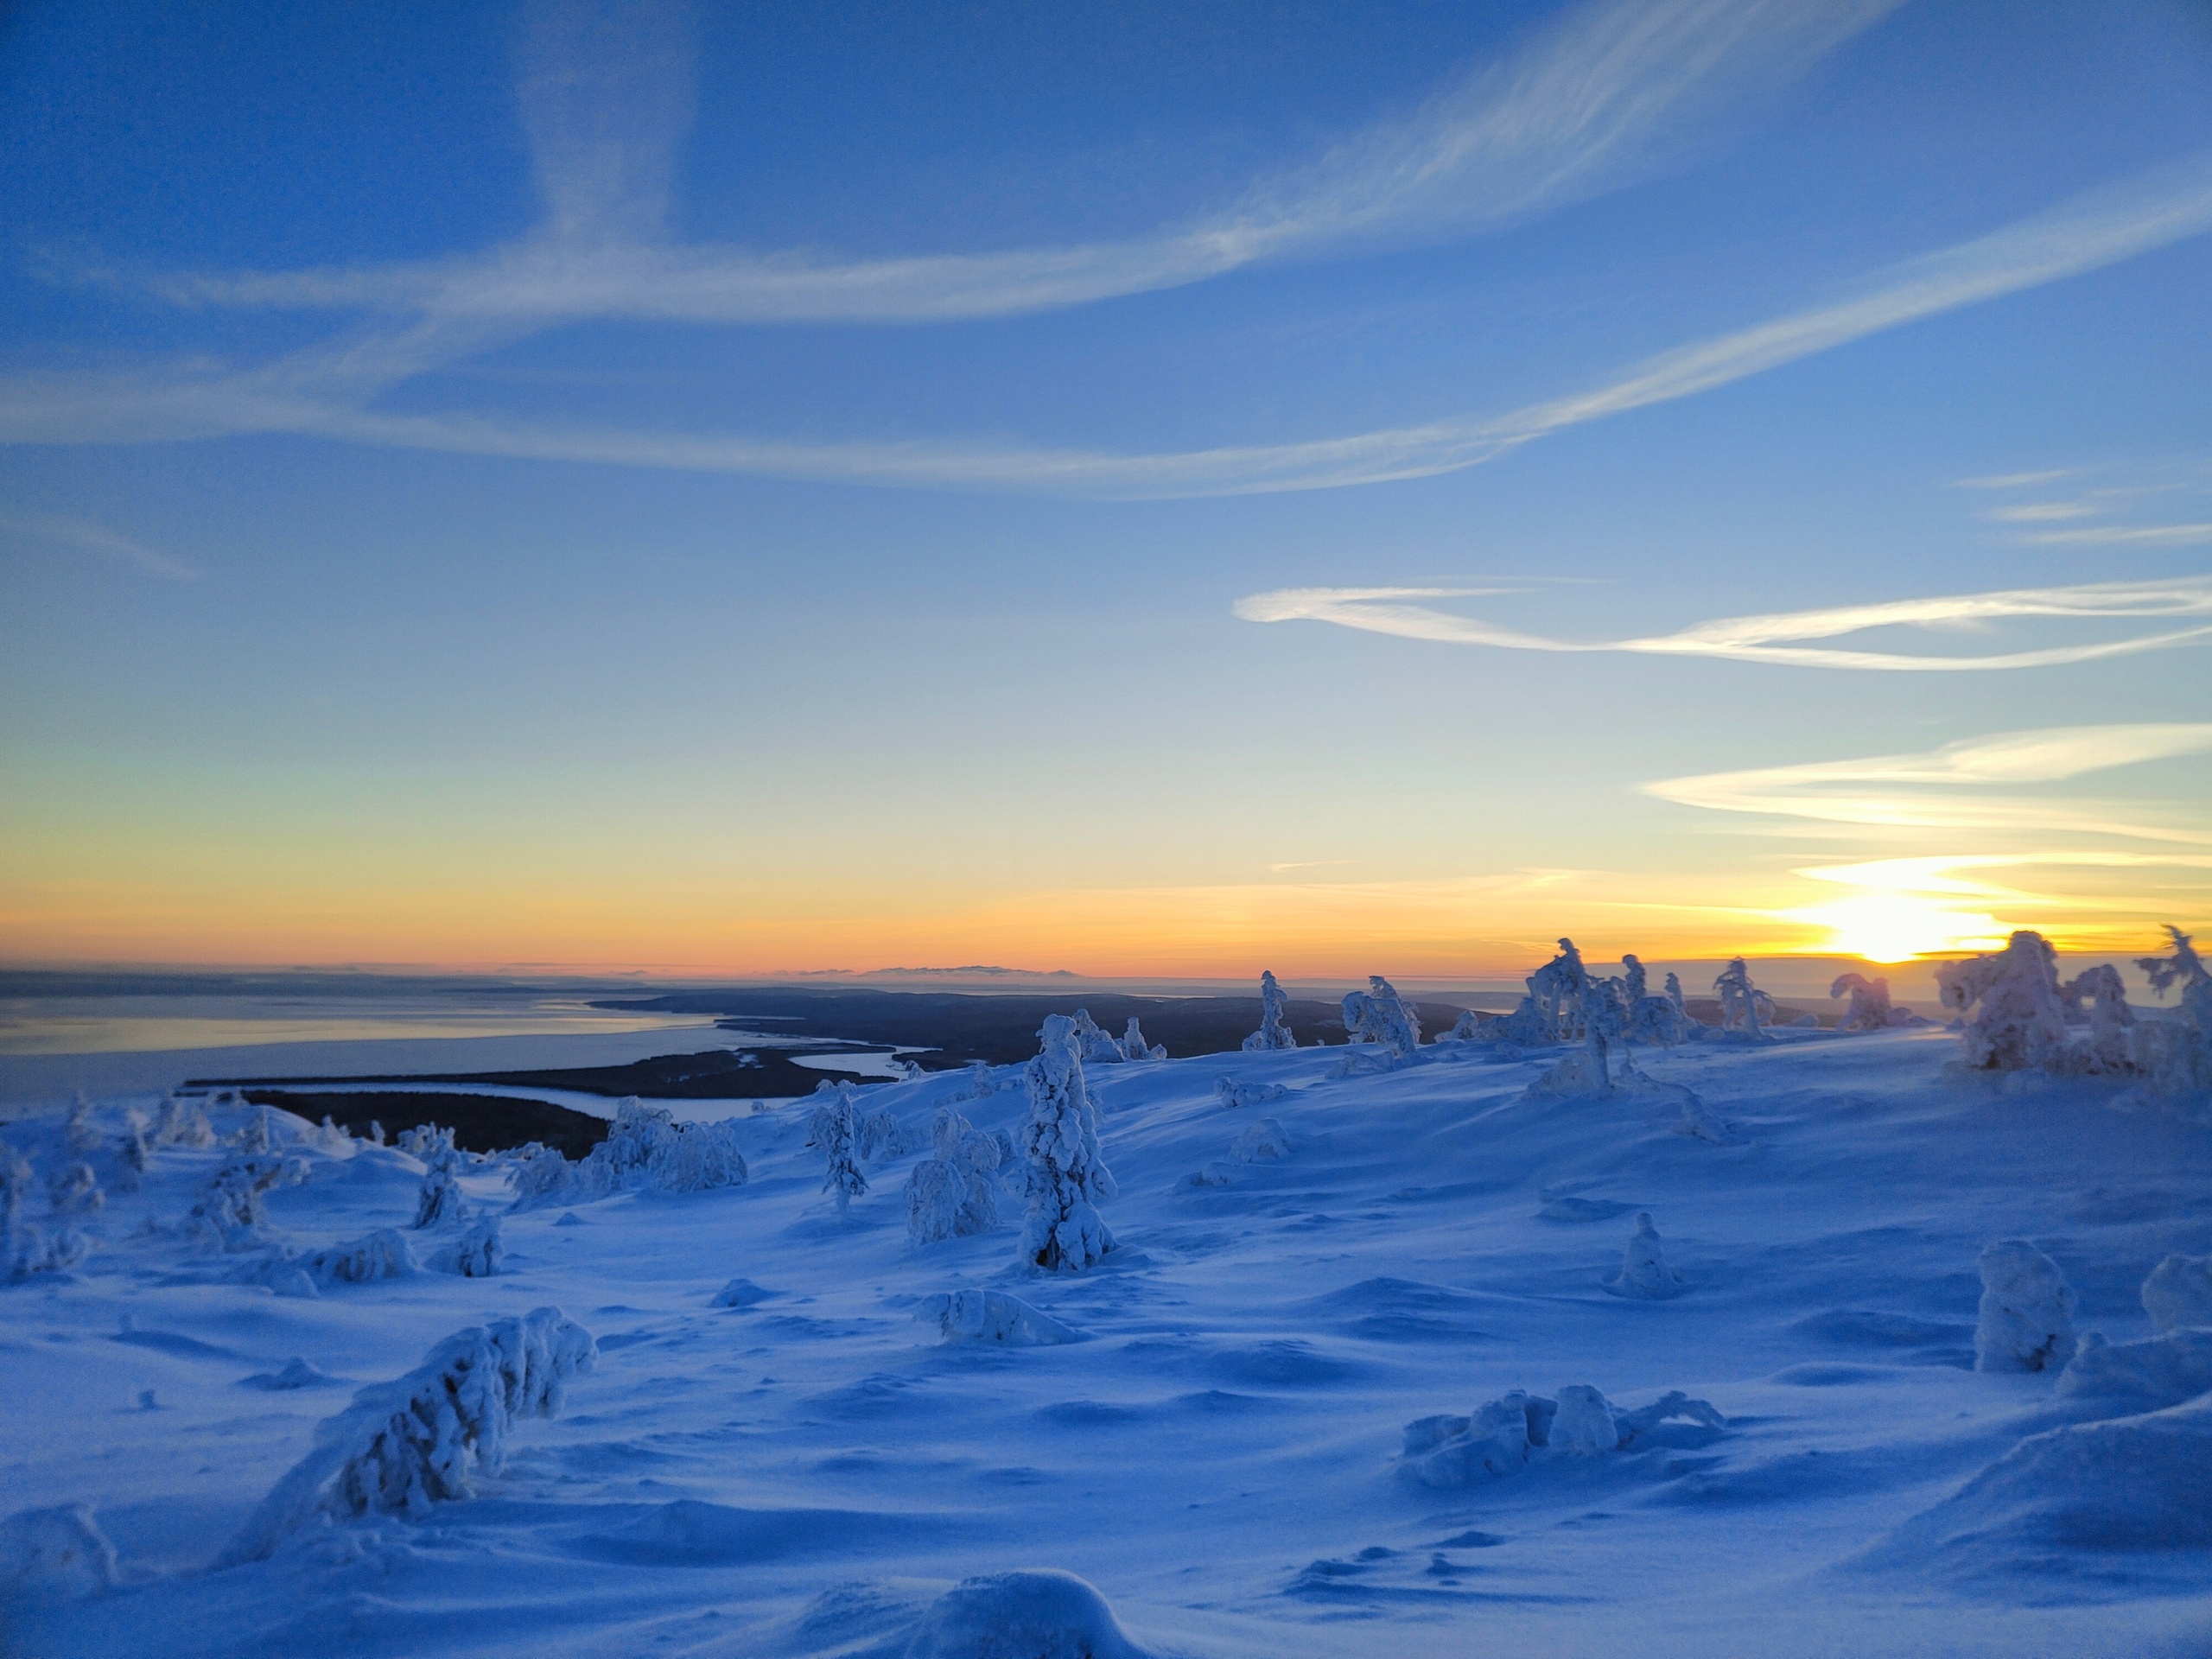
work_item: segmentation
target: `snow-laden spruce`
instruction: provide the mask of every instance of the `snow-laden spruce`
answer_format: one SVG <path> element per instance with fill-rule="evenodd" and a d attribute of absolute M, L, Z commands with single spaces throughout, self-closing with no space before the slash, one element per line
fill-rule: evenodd
<path fill-rule="evenodd" d="M 215 1131 L 198 1103 L 173 1095 L 165 1096 L 158 1108 L 152 1136 L 156 1146 L 203 1148 L 215 1143 Z"/>
<path fill-rule="evenodd" d="M 1085 1064 L 1114 1065 L 1123 1063 L 1131 1058 L 1125 1051 L 1122 1043 L 1097 1025 L 1085 1008 L 1078 1008 L 1073 1017 L 1073 1031 L 1079 1057 Z"/>
<path fill-rule="evenodd" d="M 1910 1017 L 1892 1006 L 1890 985 L 1885 977 L 1869 977 L 1856 972 L 1847 972 L 1833 980 L 1829 993 L 1831 1000 L 1849 996 L 1849 1006 L 1835 1028 L 1844 1032 L 1862 1032 L 1885 1029 L 1904 1023 Z"/>
<path fill-rule="evenodd" d="M 1116 1185 L 1099 1151 L 1096 1112 L 1086 1087 L 1073 1020 L 1057 1014 L 1046 1016 L 1040 1032 L 1041 1052 L 1030 1062 L 1024 1077 L 1030 1105 L 1017 1141 L 1027 1162 L 1027 1210 L 1020 1250 L 1026 1262 L 1051 1271 L 1077 1271 L 1093 1265 L 1113 1248 L 1113 1239 L 1096 1206 L 1115 1196 Z"/>
<path fill-rule="evenodd" d="M 2003 950 L 1939 965 L 1936 977 L 1942 1005 L 1961 1017 L 1974 1013 L 1960 1032 L 1965 1063 L 1971 1067 L 2007 1071 L 2047 1066 L 2060 1061 L 2070 1044 L 2053 949 L 2038 932 L 2015 931 Z"/>
<path fill-rule="evenodd" d="M 450 1131 L 433 1128 L 431 1140 L 419 1154 L 426 1166 L 413 1225 L 417 1230 L 460 1224 L 465 1220 L 467 1213 L 457 1178 L 461 1160 Z"/>
<path fill-rule="evenodd" d="M 105 1205 L 106 1198 L 89 1163 L 78 1160 L 57 1168 L 48 1182 L 48 1202 L 53 1214 L 61 1217 L 84 1217 L 98 1213 Z"/>
<path fill-rule="evenodd" d="M 997 1172 L 1002 1158 L 997 1138 L 974 1128 L 964 1116 L 948 1104 L 938 1109 L 931 1126 L 932 1156 L 918 1164 L 909 1176 L 906 1190 L 909 1238 L 918 1246 L 986 1231 L 997 1224 Z"/>
<path fill-rule="evenodd" d="M 831 1193 L 839 1215 L 846 1214 L 852 1198 L 867 1193 L 868 1184 L 858 1166 L 859 1117 L 852 1085 L 840 1083 L 823 1103 L 814 1107 L 810 1122 L 810 1141 L 823 1154 L 825 1167 L 821 1190 Z"/>
<path fill-rule="evenodd" d="M 1983 1371 L 2055 1372 L 2062 1369 L 2075 1352 L 2075 1294 L 2055 1262 L 2027 1240 L 2015 1238 L 1993 1241 L 1982 1251 L 1979 1264 L 1983 1285 L 1975 1336 L 1975 1370 Z"/>
<path fill-rule="evenodd" d="M 908 1150 L 905 1132 L 896 1115 L 887 1109 L 880 1108 L 860 1116 L 855 1141 L 856 1154 L 861 1160 L 870 1163 L 883 1163 L 904 1156 Z"/>
<path fill-rule="evenodd" d="M 2170 955 L 2139 958 L 2136 964 L 2146 973 L 2154 993 L 2161 998 L 2177 985 L 2181 988 L 2180 1005 L 2171 1016 L 2136 1023 L 2130 1034 L 2130 1052 L 2134 1069 L 2149 1077 L 2153 1090 L 2164 1094 L 2212 1096 L 2212 976 L 2194 949 L 2192 936 L 2169 924 Z"/>
<path fill-rule="evenodd" d="M 265 1200 L 269 1193 L 282 1187 L 302 1184 L 309 1178 L 310 1166 L 299 1157 L 270 1155 L 239 1160 L 225 1165 L 202 1180 L 180 1231 L 188 1241 L 211 1253 L 235 1253 L 266 1248 L 273 1240 Z"/>
<path fill-rule="evenodd" d="M 1388 1065 L 1395 1065 L 1414 1058 L 1421 1039 L 1418 1014 L 1382 976 L 1370 976 L 1368 990 L 1350 992 L 1342 999 L 1341 1014 L 1349 1041 L 1355 1050 L 1370 1045 Z"/>
<path fill-rule="evenodd" d="M 1297 1048 L 1297 1042 L 1287 1022 L 1287 997 L 1272 971 L 1262 971 L 1260 989 L 1263 1016 L 1260 1028 L 1244 1039 L 1241 1046 L 1244 1052 L 1268 1052 Z"/>
<path fill-rule="evenodd" d="M 1708 1402 L 1675 1391 L 1632 1412 L 1622 1410 L 1586 1383 L 1564 1389 L 1555 1400 L 1515 1389 L 1465 1416 L 1443 1415 L 1420 1419 L 1404 1427 L 1401 1467 L 1408 1477 L 1427 1486 L 1448 1490 L 1519 1472 L 1535 1463 L 1561 1459 L 1592 1457 L 1624 1450 L 1665 1422 L 1682 1419 L 1712 1430 L 1725 1427 L 1726 1420 Z"/>
<path fill-rule="evenodd" d="M 471 1497 L 474 1475 L 499 1472 L 513 1425 L 526 1419 L 557 1415 L 570 1378 L 592 1368 L 598 1349 L 588 1332 L 550 1306 L 521 1316 L 461 1330 L 437 1344 L 417 1369 L 392 1382 L 359 1390 L 346 1410 L 317 1427 L 314 1449 L 281 1478 L 222 1553 L 221 1565 L 266 1559 L 291 1535 L 326 1516 L 340 1520 L 372 1513 L 424 1516 L 433 1503 Z"/>

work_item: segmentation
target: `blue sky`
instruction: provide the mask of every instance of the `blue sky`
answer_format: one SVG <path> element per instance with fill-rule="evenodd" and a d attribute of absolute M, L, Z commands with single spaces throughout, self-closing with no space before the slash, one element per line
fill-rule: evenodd
<path fill-rule="evenodd" d="M 1497 968 L 1567 929 L 1606 950 L 1954 945 L 2015 924 L 2102 944 L 2205 912 L 2206 643 L 2177 637 L 2212 624 L 2212 16 L 2201 7 L 1662 3 L 1624 7 L 175 9 L 30 3 L 0 22 L 7 235 L 0 242 L 0 949 L 29 958 L 542 962 L 756 969 L 977 959 L 1121 971 Z M 1827 766 L 1777 788 L 1714 776 Z M 1717 632 L 1718 618 L 1849 613 Z M 1904 614 L 1859 607 L 1996 594 Z"/>

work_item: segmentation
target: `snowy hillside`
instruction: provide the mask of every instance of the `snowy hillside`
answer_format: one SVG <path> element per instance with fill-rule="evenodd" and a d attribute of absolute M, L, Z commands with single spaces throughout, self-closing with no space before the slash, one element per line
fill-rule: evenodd
<path fill-rule="evenodd" d="M 1557 1058 L 1467 1040 L 1421 1044 L 1409 1063 L 1346 1071 L 1342 1046 L 1086 1065 L 1112 1249 L 1086 1271 L 1048 1274 L 1020 1262 L 1022 1071 L 944 1074 L 865 1090 L 842 1127 L 804 1103 L 633 1147 L 623 1166 L 542 1166 L 537 1197 L 515 1205 L 512 1161 L 370 1146 L 251 1108 L 217 1109 L 212 1145 L 149 1096 L 10 1127 L 19 1282 L 0 1289 L 0 1514 L 4 1651 L 22 1655 L 1634 1654 L 2080 1654 L 2202 1651 L 2212 1631 L 2212 1348 L 2202 1269 L 2167 1267 L 2159 1339 L 2140 1288 L 2168 1255 L 2212 1250 L 2212 1132 L 2100 1078 L 1961 1073 L 1957 1036 L 1930 1027 L 1639 1052 L 1649 1085 L 1599 1096 L 1529 1090 Z M 1975 1369 L 1985 1247 L 2009 1238 L 2033 1249 L 1995 1256 L 1985 1363 L 2034 1351 L 2044 1370 Z M 909 1239 L 908 1181 L 926 1158 L 938 1221 L 930 1244 Z M 817 1128 L 867 1186 L 828 1192 Z M 938 1108 L 953 1103 L 976 1135 L 931 1140 Z"/>

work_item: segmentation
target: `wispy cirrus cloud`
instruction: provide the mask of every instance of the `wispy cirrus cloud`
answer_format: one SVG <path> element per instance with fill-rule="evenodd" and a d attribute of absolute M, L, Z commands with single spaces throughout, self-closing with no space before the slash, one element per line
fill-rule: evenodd
<path fill-rule="evenodd" d="M 2212 622 L 2075 645 L 1967 655 L 1940 655 L 1808 645 L 1886 626 L 1952 626 L 2016 618 L 2083 620 L 2153 617 L 2212 616 L 2212 576 L 1992 592 L 1719 619 L 1669 634 L 1603 641 L 1564 640 L 1511 629 L 1417 601 L 1495 596 L 1511 589 L 1425 588 L 1310 588 L 1273 590 L 1236 601 L 1233 613 L 1243 620 L 1267 623 L 1308 620 L 1418 640 L 1545 652 L 1605 652 L 1702 657 L 1787 665 L 1878 671 L 1977 671 L 2062 665 L 2177 645 L 2212 635 Z"/>
<path fill-rule="evenodd" d="M 1963 740 L 1926 752 L 1733 771 L 1662 780 L 1642 785 L 1642 791 L 1660 799 L 1711 810 L 1766 815 L 1866 827 L 2040 833 L 2063 831 L 2181 844 L 2212 846 L 2212 835 L 2187 824 L 2142 822 L 2144 806 L 1995 792 L 2024 785 L 2056 784 L 2120 766 L 2212 753 L 2212 722 L 2159 722 L 2041 728 Z M 2081 861 L 2112 862 L 2116 855 Z"/>
<path fill-rule="evenodd" d="M 197 567 L 92 520 L 63 515 L 0 512 L 0 534 L 90 553 L 168 581 L 193 581 L 205 574 Z"/>
<path fill-rule="evenodd" d="M 460 259 L 289 272 L 176 275 L 108 273 L 105 277 L 186 305 L 367 310 L 554 322 L 600 317 L 721 323 L 918 322 L 1015 315 L 1203 282 L 1252 264 L 1462 237 L 1594 196 L 1664 168 L 1729 118 L 1893 10 L 1903 0 L 1600 0 L 1573 10 L 1499 60 L 1477 66 L 1418 108 L 1348 137 L 1313 160 L 1260 178 L 1219 209 L 1135 238 L 974 253 L 854 259 L 804 251 L 675 245 L 664 233 L 676 151 L 691 113 L 692 22 L 674 6 L 550 6 L 537 15 L 525 51 L 518 98 L 547 208 L 545 223 L 521 244 Z"/>
<path fill-rule="evenodd" d="M 2183 467 L 2170 463 L 2144 467 L 2104 467 L 1959 480 L 1961 487 L 1999 492 L 2032 489 L 2044 499 L 2010 503 L 1984 510 L 1980 517 L 2012 530 L 2009 540 L 2020 546 L 2162 548 L 2195 546 L 2212 542 L 2212 522 L 2176 516 L 2204 512 L 2203 503 L 2212 497 L 2212 477 L 2202 463 Z M 2063 479 L 2081 480 L 2070 495 L 2055 499 L 2039 486 Z M 2150 521 L 2152 514 L 2162 514 L 2163 522 Z"/>

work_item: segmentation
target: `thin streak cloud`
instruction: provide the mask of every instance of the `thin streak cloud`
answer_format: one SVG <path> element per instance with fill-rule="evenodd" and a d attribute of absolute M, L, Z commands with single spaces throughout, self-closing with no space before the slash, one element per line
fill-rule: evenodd
<path fill-rule="evenodd" d="M 92 521 L 59 515 L 0 512 L 0 533 L 91 553 L 164 580 L 180 582 L 196 580 L 204 574 L 199 568 Z"/>
<path fill-rule="evenodd" d="M 1598 195 L 1665 167 L 1737 109 L 1781 86 L 1902 3 L 1886 0 L 1609 0 L 1578 10 L 1497 61 L 1480 66 L 1408 116 L 1377 123 L 1307 163 L 1257 181 L 1222 210 L 1136 239 L 977 253 L 845 261 L 801 251 L 676 245 L 663 238 L 674 159 L 691 110 L 690 21 L 668 7 L 626 8 L 617 17 L 585 6 L 550 7 L 531 29 L 519 93 L 548 214 L 543 227 L 523 244 L 462 260 L 271 273 L 104 277 L 193 306 L 359 309 L 556 322 L 597 317 L 723 323 L 921 322 L 1015 315 L 1185 285 L 1266 261 L 1427 243 L 1479 232 Z"/>
<path fill-rule="evenodd" d="M 2043 728 L 1965 740 L 1923 753 L 1752 769 L 1667 779 L 1642 785 L 1643 793 L 1677 804 L 1716 811 L 1761 814 L 1859 826 L 1950 830 L 2063 831 L 2212 847 L 2212 835 L 2184 827 L 2132 822 L 2124 815 L 2141 810 L 2112 804 L 1988 793 L 1989 789 L 2063 782 L 2120 766 L 2212 753 L 2212 723 L 2176 722 Z"/>
<path fill-rule="evenodd" d="M 2212 634 L 2212 623 L 2078 645 L 1966 656 L 1941 656 L 1804 645 L 1886 626 L 1944 626 L 2018 618 L 2080 620 L 2212 614 L 2212 576 L 2002 591 L 1714 620 L 1667 635 L 1592 642 L 1564 641 L 1508 628 L 1412 601 L 1482 596 L 1501 590 L 1396 588 L 1278 589 L 1242 599 L 1232 607 L 1236 617 L 1258 623 L 1309 620 L 1432 642 L 1550 652 L 1616 652 L 1703 657 L 1788 665 L 1879 671 L 1975 671 L 2060 665 L 2174 646 Z"/>

